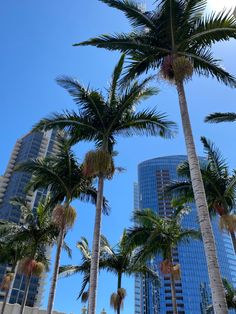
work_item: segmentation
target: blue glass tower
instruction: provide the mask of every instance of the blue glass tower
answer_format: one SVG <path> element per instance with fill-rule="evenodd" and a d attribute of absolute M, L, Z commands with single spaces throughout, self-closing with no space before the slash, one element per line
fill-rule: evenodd
<path fill-rule="evenodd" d="M 31 177 L 31 175 L 23 172 L 14 172 L 14 167 L 18 164 L 32 158 L 43 157 L 55 153 L 57 149 L 56 138 L 56 130 L 52 130 L 47 132 L 36 132 L 30 133 L 17 140 L 4 175 L 0 177 L 0 219 L 11 221 L 17 223 L 21 223 L 21 212 L 19 208 L 13 206 L 8 202 L 14 197 L 21 197 L 27 200 L 32 208 L 33 209 L 37 207 L 39 200 L 48 192 L 45 190 L 38 190 L 35 192 L 25 192 L 25 188 Z M 27 300 L 26 305 L 31 306 L 40 305 L 44 283 L 43 278 L 32 277 Z M 8 301 L 11 303 L 17 303 L 21 304 L 25 287 L 25 276 L 17 273 L 13 285 Z M 0 265 L 0 283 L 1 283 L 4 275 L 8 269 L 8 265 Z M 0 301 L 4 299 L 5 292 L 0 290 Z"/>
<path fill-rule="evenodd" d="M 174 262 L 180 264 L 181 268 L 181 280 L 176 282 L 177 302 L 179 314 L 211 314 L 211 294 L 204 250 L 202 242 L 194 240 L 188 244 L 180 245 L 174 250 L 173 255 Z M 150 208 L 154 210 L 162 216 L 168 216 L 171 212 L 171 200 L 169 196 L 165 194 L 164 186 L 172 180 L 178 180 L 176 169 L 179 164 L 188 158 L 183 155 L 178 156 L 170 156 L 152 159 L 140 163 L 138 167 L 138 186 L 136 186 L 136 194 L 138 198 L 136 201 L 141 209 Z M 137 276 L 135 280 L 135 314 L 173 314 L 171 297 L 170 280 L 169 276 L 160 274 L 161 280 L 161 285 L 157 292 L 156 297 L 153 297 L 153 289 L 152 284 L 148 278 Z M 231 239 L 227 233 L 222 233 L 219 228 L 217 217 L 212 222 L 213 230 L 215 237 L 219 262 L 222 276 L 228 279 L 236 288 L 236 260 Z M 195 205 L 191 204 L 192 211 L 184 218 L 183 225 L 187 228 L 192 228 L 199 229 L 197 217 L 197 213 Z M 160 270 L 160 258 L 156 257 L 153 262 Z M 234 311 L 229 313 L 235 313 Z"/>

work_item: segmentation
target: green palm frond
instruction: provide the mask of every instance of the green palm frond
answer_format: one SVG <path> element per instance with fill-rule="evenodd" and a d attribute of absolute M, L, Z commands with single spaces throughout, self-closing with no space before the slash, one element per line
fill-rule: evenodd
<path fill-rule="evenodd" d="M 236 113 L 231 112 L 223 113 L 217 112 L 209 115 L 205 118 L 205 122 L 214 123 L 228 122 L 232 122 L 236 121 Z"/>
<path fill-rule="evenodd" d="M 205 137 L 201 137 L 201 141 L 203 145 L 204 149 L 210 164 L 211 169 L 215 171 L 214 172 L 220 176 L 224 176 L 225 174 L 227 177 L 227 165 L 225 160 L 217 147 L 211 141 L 206 139 Z"/>
<path fill-rule="evenodd" d="M 129 114 L 125 121 L 118 127 L 116 132 L 121 134 L 125 136 L 141 135 L 160 136 L 165 138 L 169 138 L 174 137 L 177 130 L 175 123 L 172 122 L 166 119 L 166 115 L 158 112 L 154 109 L 147 109 L 137 113 L 134 112 Z"/>
<path fill-rule="evenodd" d="M 129 0 L 99 0 L 104 3 L 105 3 L 109 6 L 117 9 L 124 12 L 126 16 L 131 22 L 132 26 L 136 28 L 142 27 L 146 27 L 151 28 L 155 31 L 155 25 L 151 18 L 140 9 L 140 5 L 137 4 L 137 2 Z"/>

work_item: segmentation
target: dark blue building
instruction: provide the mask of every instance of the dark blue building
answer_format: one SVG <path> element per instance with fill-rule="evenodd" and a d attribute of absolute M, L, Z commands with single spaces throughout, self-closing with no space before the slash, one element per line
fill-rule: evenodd
<path fill-rule="evenodd" d="M 211 295 L 205 255 L 202 241 L 193 240 L 189 244 L 179 245 L 173 252 L 173 258 L 175 263 L 179 263 L 181 267 L 181 280 L 176 282 L 178 314 L 210 314 L 213 312 L 208 308 L 211 304 Z M 138 185 L 135 187 L 136 202 L 141 209 L 150 208 L 154 210 L 162 216 L 168 216 L 172 212 L 170 196 L 165 195 L 164 186 L 172 180 L 177 180 L 176 167 L 188 157 L 182 156 L 170 156 L 152 159 L 140 163 L 138 167 Z M 161 280 L 161 287 L 153 291 L 153 284 L 146 278 L 140 276 L 136 277 L 135 284 L 135 314 L 173 314 L 172 307 L 170 281 L 169 276 L 160 274 Z M 236 288 L 236 260 L 231 239 L 227 233 L 220 231 L 217 218 L 212 221 L 217 248 L 218 257 L 221 270 L 222 276 L 228 279 Z M 197 218 L 197 213 L 195 205 L 191 204 L 192 211 L 185 217 L 183 224 L 185 227 L 199 229 Z M 161 259 L 157 257 L 151 262 L 159 268 Z M 229 313 L 235 313 L 234 311 Z"/>
<path fill-rule="evenodd" d="M 0 219 L 11 221 L 17 223 L 21 223 L 21 212 L 19 208 L 11 205 L 9 202 L 13 197 L 23 197 L 29 202 L 32 208 L 36 208 L 40 199 L 48 192 L 44 190 L 39 190 L 35 192 L 25 192 L 25 188 L 31 177 L 29 174 L 22 172 L 14 172 L 13 170 L 16 165 L 31 158 L 43 157 L 55 153 L 57 149 L 56 140 L 56 132 L 53 130 L 46 132 L 36 132 L 30 133 L 17 140 L 4 175 L 0 177 Z M 27 300 L 26 305 L 31 306 L 40 305 L 43 289 L 43 278 L 32 277 Z M 25 287 L 25 278 L 22 274 L 17 274 L 14 281 L 12 291 L 10 292 L 9 301 L 11 303 L 17 303 L 21 304 Z M 0 265 L 0 283 L 1 283 L 8 266 L 6 265 Z M 2 301 L 4 297 L 4 291 L 0 291 L 0 301 Z"/>

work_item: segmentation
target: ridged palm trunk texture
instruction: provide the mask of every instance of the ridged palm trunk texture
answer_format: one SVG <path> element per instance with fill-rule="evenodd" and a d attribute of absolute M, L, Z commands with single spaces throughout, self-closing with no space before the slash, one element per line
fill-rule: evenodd
<path fill-rule="evenodd" d="M 49 295 L 49 297 L 47 309 L 47 314 L 51 314 L 53 310 L 53 308 L 55 296 L 56 287 L 57 283 L 59 270 L 59 266 L 62 248 L 64 239 L 65 231 L 66 230 L 62 229 L 59 235 L 57 248 L 53 274 L 50 290 Z"/>
<path fill-rule="evenodd" d="M 212 295 L 213 306 L 215 314 L 227 314 L 228 312 L 224 289 L 219 268 L 217 256 L 216 247 L 211 224 L 210 219 L 203 182 L 200 170 L 198 158 L 196 152 L 188 110 L 183 81 L 176 81 L 176 85 L 178 94 L 182 122 L 186 145 L 190 170 L 191 179 L 192 183 L 195 200 L 198 211 L 198 215 L 205 251 Z"/>
<path fill-rule="evenodd" d="M 32 270 L 30 274 L 26 276 L 26 280 L 25 289 L 22 302 L 21 304 L 20 313 L 18 314 L 22 314 L 24 313 L 24 309 L 26 304 L 28 293 L 31 279 L 32 275 Z"/>
<path fill-rule="evenodd" d="M 104 178 L 101 174 L 98 178 L 98 187 L 97 194 L 96 209 L 95 220 L 93 237 L 93 241 L 92 254 L 90 272 L 89 295 L 89 299 L 88 314 L 95 314 L 96 312 L 96 294 L 97 290 L 98 272 L 99 266 L 100 244 L 101 224 L 102 216 L 103 196 L 104 182 Z"/>
<path fill-rule="evenodd" d="M 10 286 L 5 293 L 4 299 L 2 304 L 1 313 L 2 314 L 4 314 L 5 308 L 7 303 L 8 295 L 9 297 L 10 288 Z"/>

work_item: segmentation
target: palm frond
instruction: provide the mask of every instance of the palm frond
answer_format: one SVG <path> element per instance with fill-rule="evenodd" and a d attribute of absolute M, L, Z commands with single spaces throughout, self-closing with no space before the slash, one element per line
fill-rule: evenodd
<path fill-rule="evenodd" d="M 147 109 L 137 113 L 133 112 L 127 117 L 123 124 L 118 127 L 116 133 L 119 134 L 119 133 L 125 136 L 141 135 L 154 136 L 160 136 L 164 138 L 171 138 L 175 136 L 177 128 L 175 123 L 166 119 L 166 115 L 162 113 L 158 112 L 154 109 Z"/>
<path fill-rule="evenodd" d="M 218 13 L 212 13 L 198 20 L 198 23 L 195 24 L 195 29 L 191 34 L 188 40 L 193 43 L 199 45 L 206 46 L 210 46 L 217 42 L 223 41 L 227 41 L 231 38 L 236 38 L 236 19 L 230 11 L 226 12 L 225 10 Z"/>
<path fill-rule="evenodd" d="M 209 115 L 205 118 L 205 122 L 214 123 L 228 122 L 232 122 L 236 121 L 236 113 L 231 112 L 223 113 L 217 112 Z"/>
<path fill-rule="evenodd" d="M 143 27 L 147 27 L 153 29 L 154 32 L 156 28 L 156 26 L 150 15 L 145 12 L 143 12 L 140 6 L 135 1 L 127 0 L 99 0 L 104 3 L 105 3 L 109 6 L 117 9 L 124 12 L 126 16 L 129 20 L 130 21 L 132 26 L 136 28 Z"/>
<path fill-rule="evenodd" d="M 220 152 L 218 148 L 215 147 L 214 143 L 212 143 L 209 139 L 208 141 L 205 137 L 201 137 L 201 141 L 203 145 L 204 149 L 211 166 L 211 169 L 215 171 L 219 176 L 219 177 L 223 175 L 223 176 L 227 174 L 227 165 L 225 160 Z"/>

